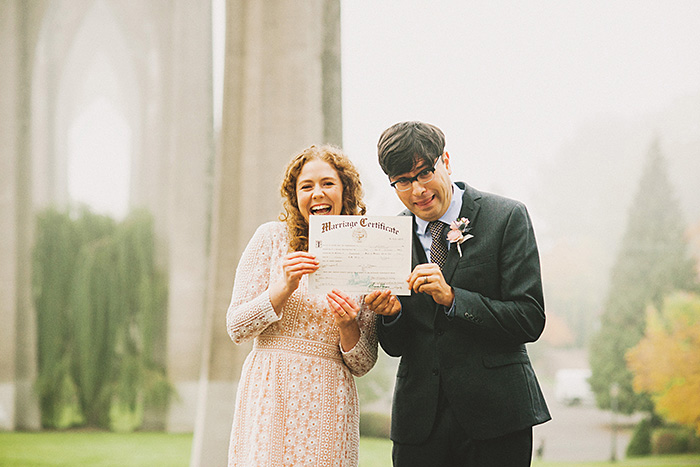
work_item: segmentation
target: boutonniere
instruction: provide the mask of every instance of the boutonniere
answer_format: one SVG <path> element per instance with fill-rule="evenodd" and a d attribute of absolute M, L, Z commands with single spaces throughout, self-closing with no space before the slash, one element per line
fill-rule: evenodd
<path fill-rule="evenodd" d="M 460 257 L 462 257 L 461 244 L 474 236 L 470 233 L 472 228 L 468 226 L 470 222 L 468 218 L 464 217 L 451 222 L 450 229 L 447 234 L 447 239 L 452 243 L 456 243 Z"/>

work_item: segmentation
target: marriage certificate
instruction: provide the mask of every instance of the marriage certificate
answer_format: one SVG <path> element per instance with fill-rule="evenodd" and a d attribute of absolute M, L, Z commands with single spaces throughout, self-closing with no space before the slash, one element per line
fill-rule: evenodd
<path fill-rule="evenodd" d="M 311 215 L 309 219 L 309 252 L 315 255 L 321 265 L 317 271 L 309 275 L 309 288 L 311 293 L 324 294 L 335 288 L 348 294 L 365 294 L 373 291 L 390 289 L 394 295 L 411 295 L 406 281 L 411 271 L 412 216 L 337 216 Z"/>

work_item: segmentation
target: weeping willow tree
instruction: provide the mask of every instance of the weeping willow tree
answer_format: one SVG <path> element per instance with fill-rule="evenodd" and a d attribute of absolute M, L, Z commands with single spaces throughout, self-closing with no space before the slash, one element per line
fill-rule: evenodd
<path fill-rule="evenodd" d="M 85 423 L 73 371 L 74 336 L 71 324 L 74 320 L 71 307 L 73 285 L 79 253 L 84 246 L 112 234 L 116 225 L 111 219 L 82 211 L 75 220 L 68 215 L 51 208 L 38 215 L 36 241 L 33 253 L 33 294 L 37 313 L 38 361 L 39 374 L 37 382 L 42 418 L 42 425 L 46 427 L 65 427 Z"/>
<path fill-rule="evenodd" d="M 167 294 L 165 275 L 156 267 L 152 216 L 142 211 L 133 213 L 122 223 L 84 211 L 73 220 L 69 214 L 48 210 L 40 215 L 38 225 L 39 235 L 35 250 L 34 279 L 38 321 L 39 347 L 39 368 L 38 389 L 42 404 L 42 422 L 45 427 L 62 428 L 79 425 L 103 427 L 122 431 L 136 429 L 143 423 L 144 411 L 149 408 L 165 408 L 172 394 L 172 387 L 165 376 L 163 352 Z"/>

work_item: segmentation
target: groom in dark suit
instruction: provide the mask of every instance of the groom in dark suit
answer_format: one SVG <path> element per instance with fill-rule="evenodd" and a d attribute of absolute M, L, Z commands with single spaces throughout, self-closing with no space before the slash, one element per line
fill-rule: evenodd
<path fill-rule="evenodd" d="M 366 304 L 379 315 L 379 340 L 386 353 L 401 358 L 397 373 L 392 415 L 393 462 L 395 467 L 458 466 L 491 467 L 530 466 L 532 451 L 532 426 L 551 419 L 524 344 L 536 341 L 544 330 L 545 318 L 538 251 L 530 218 L 523 203 L 495 195 L 481 192 L 463 183 L 451 181 L 450 155 L 444 150 L 445 140 L 443 132 L 435 126 L 420 122 L 401 122 L 385 130 L 378 143 L 379 163 L 407 210 L 401 214 L 413 216 L 413 269 L 408 279 L 411 295 L 399 298 L 388 292 L 373 292 L 366 297 Z"/>

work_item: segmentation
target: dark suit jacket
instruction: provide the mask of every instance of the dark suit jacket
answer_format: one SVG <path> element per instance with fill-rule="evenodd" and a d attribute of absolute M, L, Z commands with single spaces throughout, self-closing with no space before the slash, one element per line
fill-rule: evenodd
<path fill-rule="evenodd" d="M 455 293 L 455 317 L 447 318 L 444 307 L 436 304 L 428 294 L 416 293 L 400 298 L 402 306 L 401 316 L 390 325 L 379 324 L 379 340 L 386 353 L 401 358 L 397 373 L 392 413 L 391 438 L 398 443 L 418 444 L 427 439 L 435 419 L 440 385 L 457 418 L 472 439 L 493 438 L 547 421 L 551 418 L 526 350 L 525 343 L 537 340 L 544 329 L 545 317 L 538 251 L 531 222 L 525 206 L 517 201 L 478 191 L 462 183 L 456 183 L 465 190 L 460 217 L 468 217 L 474 237 L 461 244 L 461 256 L 451 243 L 443 274 Z M 428 261 L 416 235 L 414 217 L 413 266 Z M 402 215 L 412 215 L 408 210 Z"/>

